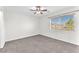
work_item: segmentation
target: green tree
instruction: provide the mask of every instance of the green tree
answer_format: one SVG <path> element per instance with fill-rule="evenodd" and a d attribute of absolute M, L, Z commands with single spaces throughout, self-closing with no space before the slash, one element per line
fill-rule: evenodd
<path fill-rule="evenodd" d="M 73 25 L 74 21 L 71 19 L 65 23 L 67 31 L 68 30 L 73 30 L 74 26 Z"/>

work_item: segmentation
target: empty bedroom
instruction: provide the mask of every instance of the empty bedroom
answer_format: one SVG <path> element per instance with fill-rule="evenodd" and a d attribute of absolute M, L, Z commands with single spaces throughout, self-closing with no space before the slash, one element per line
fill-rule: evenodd
<path fill-rule="evenodd" d="M 79 35 L 78 37 L 79 33 L 79 7 L 73 6 L 0 6 L 0 53 L 79 53 Z"/>

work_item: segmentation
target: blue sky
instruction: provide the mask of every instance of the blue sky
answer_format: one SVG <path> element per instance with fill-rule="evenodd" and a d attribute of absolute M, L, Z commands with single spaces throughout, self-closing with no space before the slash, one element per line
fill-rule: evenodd
<path fill-rule="evenodd" d="M 73 18 L 73 15 L 69 15 L 71 16 L 65 16 L 59 17 L 52 19 L 51 18 L 51 23 L 54 24 L 63 24 L 69 20 L 71 18 Z"/>

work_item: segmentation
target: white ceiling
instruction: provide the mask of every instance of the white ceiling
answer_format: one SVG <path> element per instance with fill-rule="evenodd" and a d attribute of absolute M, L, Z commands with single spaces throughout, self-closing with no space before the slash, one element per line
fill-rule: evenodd
<path fill-rule="evenodd" d="M 47 8 L 48 11 L 44 14 L 42 15 L 34 15 L 34 14 L 31 10 L 30 12 L 30 8 L 32 8 L 32 6 L 8 6 L 4 7 L 7 12 L 9 11 L 10 12 L 14 12 L 21 13 L 32 16 L 41 16 L 48 15 L 55 12 L 63 10 L 65 10 L 73 8 L 73 6 L 42 6 L 46 8 Z"/>

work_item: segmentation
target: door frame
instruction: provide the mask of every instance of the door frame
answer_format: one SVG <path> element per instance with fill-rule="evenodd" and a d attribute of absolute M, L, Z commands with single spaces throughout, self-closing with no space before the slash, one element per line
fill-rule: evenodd
<path fill-rule="evenodd" d="M 5 32 L 4 19 L 4 15 L 3 11 L 0 11 L 0 48 L 3 48 L 5 44 Z"/>

